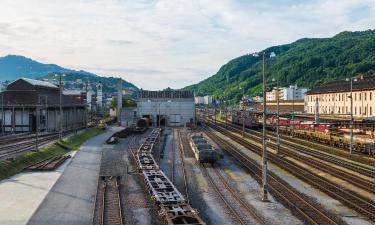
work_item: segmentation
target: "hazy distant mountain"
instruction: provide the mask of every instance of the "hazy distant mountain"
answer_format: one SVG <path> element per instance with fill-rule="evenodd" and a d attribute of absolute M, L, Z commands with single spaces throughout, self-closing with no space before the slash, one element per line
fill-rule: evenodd
<path fill-rule="evenodd" d="M 14 80 L 23 77 L 35 79 L 41 79 L 50 78 L 56 73 L 63 73 L 67 75 L 64 78 L 65 81 L 74 81 L 80 78 L 83 82 L 88 81 L 92 85 L 100 81 L 103 83 L 103 90 L 111 92 L 116 90 L 116 83 L 119 78 L 111 77 L 104 77 L 88 72 L 82 70 L 78 71 L 61 67 L 57 65 L 53 64 L 44 64 L 22 56 L 12 55 L 8 55 L 4 57 L 0 57 L 0 81 L 10 80 Z M 127 88 L 131 87 L 135 89 L 139 89 L 135 85 L 123 80 L 123 87 Z"/>
<path fill-rule="evenodd" d="M 53 64 L 43 64 L 26 57 L 22 56 L 12 55 L 8 55 L 4 57 L 0 57 L 0 80 L 13 80 L 20 77 L 25 77 L 34 79 L 49 73 L 52 72 L 67 72 L 68 70 L 57 65 Z"/>

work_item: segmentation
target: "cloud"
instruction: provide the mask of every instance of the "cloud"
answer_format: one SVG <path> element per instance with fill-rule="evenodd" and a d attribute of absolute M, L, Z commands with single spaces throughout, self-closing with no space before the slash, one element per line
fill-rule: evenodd
<path fill-rule="evenodd" d="M 225 0 L 218 1 L 208 0 L 148 0 L 134 1 L 112 0 L 67 0 L 63 2 L 56 0 L 2 0 L 0 12 L 0 43 L 6 44 L 6 48 L 0 46 L 0 54 L 20 54 L 37 59 L 45 59 L 45 63 L 53 63 L 78 69 L 85 69 L 98 73 L 120 76 L 146 89 L 161 89 L 168 86 L 178 88 L 195 83 L 213 74 L 225 63 L 235 57 L 251 52 L 258 51 L 270 46 L 291 42 L 304 37 L 328 37 L 345 30 L 360 30 L 373 29 L 375 22 L 375 3 L 371 0 L 342 0 L 338 1 L 322 0 L 275 0 L 253 1 L 239 0 L 235 1 Z"/>

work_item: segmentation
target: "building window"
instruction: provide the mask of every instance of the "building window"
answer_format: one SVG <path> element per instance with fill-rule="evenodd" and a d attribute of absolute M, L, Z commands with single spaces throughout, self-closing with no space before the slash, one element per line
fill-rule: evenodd
<path fill-rule="evenodd" d="M 344 94 L 342 94 L 342 98 L 341 96 L 342 101 L 344 101 Z"/>
<path fill-rule="evenodd" d="M 370 114 L 372 117 L 372 107 L 370 105 Z"/>
<path fill-rule="evenodd" d="M 370 92 L 370 97 L 369 95 L 370 100 L 369 98 L 370 102 L 372 99 L 372 92 Z"/>
<path fill-rule="evenodd" d="M 367 97 L 367 93 L 364 93 L 364 99 L 366 102 Z"/>
<path fill-rule="evenodd" d="M 359 99 L 361 102 L 362 97 L 362 93 L 359 93 Z"/>

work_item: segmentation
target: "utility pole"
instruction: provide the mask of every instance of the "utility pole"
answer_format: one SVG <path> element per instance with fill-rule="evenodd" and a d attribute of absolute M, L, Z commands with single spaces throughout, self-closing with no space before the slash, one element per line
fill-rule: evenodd
<path fill-rule="evenodd" d="M 294 131 L 294 110 L 295 112 L 294 103 L 294 94 L 295 86 L 293 86 L 292 93 L 292 131 L 291 133 L 293 137 Z"/>
<path fill-rule="evenodd" d="M 242 116 L 242 136 L 244 139 L 245 123 L 245 112 L 244 108 L 245 110 L 244 99 L 244 89 L 243 87 L 239 87 L 239 90 L 242 90 L 242 97 L 240 103 L 240 113 L 242 108 L 242 114 L 241 112 Z"/>
<path fill-rule="evenodd" d="M 122 79 L 120 79 L 119 78 L 117 86 L 118 84 L 117 100 L 117 117 L 118 125 L 121 126 L 121 119 L 122 103 Z"/>
<path fill-rule="evenodd" d="M 85 89 L 86 95 L 85 113 L 86 115 L 85 114 L 86 118 L 86 129 L 88 128 L 88 124 L 89 120 L 88 115 L 88 81 L 86 81 L 86 85 Z"/>
<path fill-rule="evenodd" d="M 4 93 L 2 90 L 1 94 L 2 98 L 1 108 L 2 106 L 2 114 L 1 119 L 2 117 L 2 122 L 1 126 L 2 125 L 1 129 L 1 133 L 4 134 L 4 95 L 3 97 Z"/>
<path fill-rule="evenodd" d="M 59 140 L 62 141 L 63 135 L 63 117 L 62 100 L 62 93 L 63 89 L 62 82 L 62 75 L 60 72 L 59 77 L 59 86 L 60 90 L 59 97 L 59 106 L 60 112 L 59 129 Z"/>
<path fill-rule="evenodd" d="M 262 65 L 263 79 L 263 143 L 262 162 L 262 193 L 262 201 L 268 201 L 268 193 L 267 174 L 267 161 L 266 132 L 266 84 L 265 65 L 265 52 L 263 52 L 263 61 Z"/>
<path fill-rule="evenodd" d="M 350 100 L 351 104 L 350 106 L 351 108 L 351 112 L 350 116 L 351 114 L 350 123 L 350 154 L 352 154 L 353 148 L 353 119 L 354 121 L 353 116 L 353 94 L 352 96 L 353 92 L 353 78 L 351 78 L 350 81 L 350 90 L 351 94 L 350 96 L 351 102 Z"/>
<path fill-rule="evenodd" d="M 320 119 L 319 112 L 319 100 L 318 96 L 316 96 L 315 101 L 315 123 L 318 124 Z"/>
<path fill-rule="evenodd" d="M 279 154 L 280 146 L 280 142 L 279 127 L 279 84 L 277 79 L 277 83 L 276 87 L 277 91 L 276 90 L 277 96 L 277 129 L 276 127 L 277 131 L 277 145 L 276 154 Z"/>
<path fill-rule="evenodd" d="M 39 149 L 39 124 L 40 122 L 39 107 L 40 98 L 38 98 L 38 102 L 36 106 L 36 151 L 40 150 Z"/>

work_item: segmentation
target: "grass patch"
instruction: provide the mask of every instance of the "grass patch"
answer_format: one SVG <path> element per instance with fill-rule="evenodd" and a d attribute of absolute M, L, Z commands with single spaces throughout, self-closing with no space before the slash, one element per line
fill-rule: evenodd
<path fill-rule="evenodd" d="M 26 167 L 51 157 L 64 155 L 69 152 L 61 147 L 54 144 L 42 148 L 39 152 L 29 152 L 17 158 L 13 161 L 0 161 L 0 180 L 7 178 L 20 172 Z M 78 150 L 81 145 L 89 139 L 104 132 L 105 131 L 94 128 L 89 128 L 89 129 L 81 131 L 77 135 L 64 139 L 62 143 L 67 147 L 73 150 Z"/>
<path fill-rule="evenodd" d="M 62 144 L 70 149 L 74 150 L 78 150 L 82 144 L 88 140 L 89 139 L 100 134 L 104 133 L 104 131 L 96 128 L 90 128 L 88 129 L 83 131 L 78 133 L 78 134 L 69 138 L 63 140 L 62 143 Z"/>

